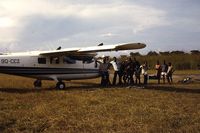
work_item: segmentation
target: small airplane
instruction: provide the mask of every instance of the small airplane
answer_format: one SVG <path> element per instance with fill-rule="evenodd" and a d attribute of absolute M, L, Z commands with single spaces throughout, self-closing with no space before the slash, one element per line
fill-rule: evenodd
<path fill-rule="evenodd" d="M 95 56 L 97 55 L 97 52 L 108 51 L 117 51 L 124 50 L 141 49 L 147 46 L 143 43 L 130 43 L 124 44 L 108 45 L 104 45 L 102 43 L 97 46 L 90 47 L 76 48 L 71 48 L 61 49 L 61 46 L 55 50 L 49 51 L 36 51 L 16 53 L 9 53 L 0 55 L 0 73 L 22 76 L 26 77 L 35 78 L 36 80 L 33 85 L 36 87 L 42 87 L 42 80 L 52 80 L 57 81 L 56 88 L 61 89 L 65 89 L 65 84 L 62 80 L 75 80 L 95 78 L 100 77 L 98 65 L 95 60 Z"/>

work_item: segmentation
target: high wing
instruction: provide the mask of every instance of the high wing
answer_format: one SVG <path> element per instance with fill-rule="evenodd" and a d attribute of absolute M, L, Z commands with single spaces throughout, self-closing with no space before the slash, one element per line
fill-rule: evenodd
<path fill-rule="evenodd" d="M 73 54 L 80 55 L 88 55 L 95 56 L 96 54 L 96 52 L 109 51 L 114 51 L 127 50 L 140 49 L 145 47 L 147 46 L 143 43 L 128 43 L 126 44 L 121 44 L 111 45 L 95 46 L 91 47 L 75 48 L 70 48 L 58 50 L 48 51 L 41 52 L 40 55 L 48 56 L 57 55 L 69 55 L 67 54 L 71 55 Z"/>

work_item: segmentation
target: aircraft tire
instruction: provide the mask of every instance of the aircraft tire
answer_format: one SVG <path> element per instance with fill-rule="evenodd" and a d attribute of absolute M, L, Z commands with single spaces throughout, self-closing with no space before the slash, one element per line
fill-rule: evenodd
<path fill-rule="evenodd" d="M 34 83 L 34 87 L 41 87 L 42 85 L 42 84 L 41 80 L 36 80 Z"/>
<path fill-rule="evenodd" d="M 56 88 L 61 90 L 65 88 L 65 83 L 63 82 L 59 82 L 56 84 Z"/>

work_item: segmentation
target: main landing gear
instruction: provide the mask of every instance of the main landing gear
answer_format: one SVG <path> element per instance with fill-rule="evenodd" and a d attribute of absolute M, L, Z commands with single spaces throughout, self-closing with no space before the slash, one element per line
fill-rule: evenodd
<path fill-rule="evenodd" d="M 57 89 L 61 90 L 65 88 L 65 83 L 61 81 L 58 81 L 56 85 L 56 89 Z M 33 84 L 35 88 L 41 88 L 42 87 L 42 83 L 40 79 L 39 81 L 37 78 L 36 82 L 35 80 Z"/>

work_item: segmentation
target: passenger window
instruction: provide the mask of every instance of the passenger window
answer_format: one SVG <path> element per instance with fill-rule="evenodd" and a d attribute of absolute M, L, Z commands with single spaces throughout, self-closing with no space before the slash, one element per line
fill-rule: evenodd
<path fill-rule="evenodd" d="M 46 58 L 38 58 L 38 64 L 46 64 Z"/>
<path fill-rule="evenodd" d="M 75 64 L 76 62 L 76 60 L 72 59 L 69 57 L 65 56 L 63 59 L 63 63 L 66 64 Z"/>
<path fill-rule="evenodd" d="M 50 60 L 50 64 L 59 64 L 59 57 L 51 57 Z"/>

